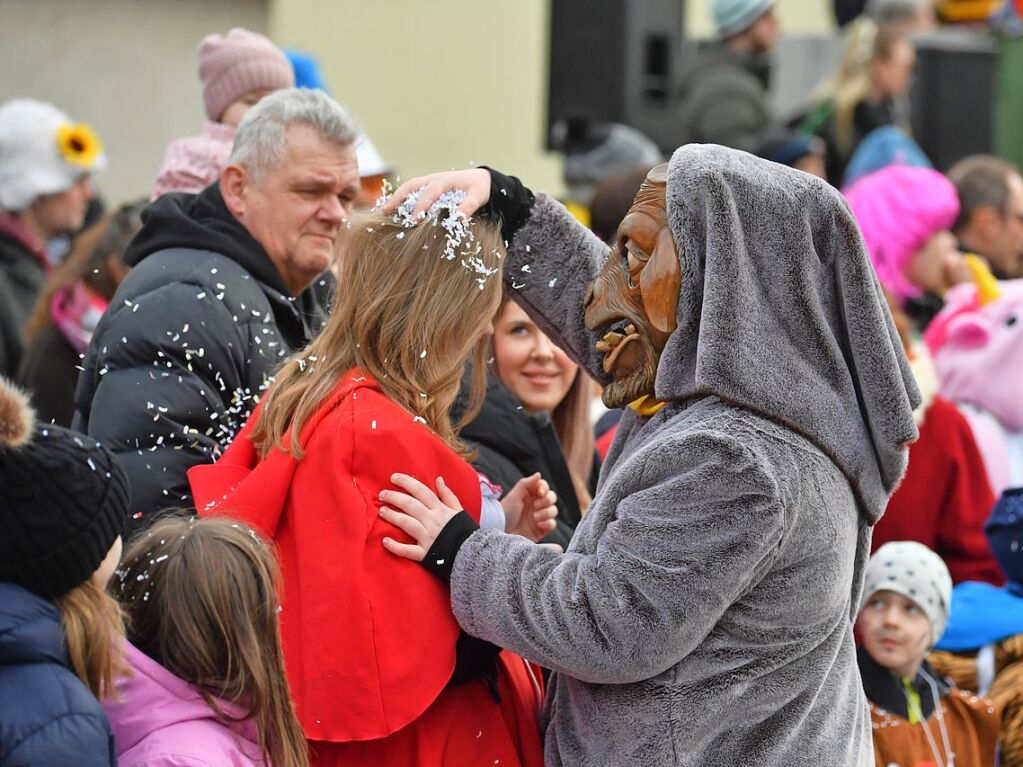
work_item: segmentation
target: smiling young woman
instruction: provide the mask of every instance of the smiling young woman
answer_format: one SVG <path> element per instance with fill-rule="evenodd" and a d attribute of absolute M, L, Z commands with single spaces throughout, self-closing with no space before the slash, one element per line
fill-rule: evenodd
<path fill-rule="evenodd" d="M 539 472 L 558 496 L 557 528 L 543 540 L 566 547 L 591 499 L 599 466 L 594 447 L 594 435 L 590 417 L 590 380 L 567 355 L 551 341 L 519 305 L 506 296 L 494 320 L 491 368 L 487 392 L 481 411 L 462 431 L 462 437 L 477 449 L 474 465 L 489 481 L 508 491 L 522 478 Z"/>

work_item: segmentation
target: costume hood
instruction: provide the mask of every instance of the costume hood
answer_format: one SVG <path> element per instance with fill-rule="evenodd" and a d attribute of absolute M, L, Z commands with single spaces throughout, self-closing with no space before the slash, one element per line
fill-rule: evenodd
<path fill-rule="evenodd" d="M 683 400 L 711 394 L 758 413 L 803 435 L 829 456 L 849 480 L 864 515 L 872 524 L 880 517 L 907 464 L 907 445 L 918 436 L 912 413 L 921 399 L 853 216 L 839 192 L 813 176 L 733 150 L 711 145 L 686 145 L 675 151 L 669 166 L 666 199 L 669 222 L 681 262 L 682 286 L 677 312 L 677 327 L 664 348 L 657 371 L 656 394 L 660 400 Z"/>

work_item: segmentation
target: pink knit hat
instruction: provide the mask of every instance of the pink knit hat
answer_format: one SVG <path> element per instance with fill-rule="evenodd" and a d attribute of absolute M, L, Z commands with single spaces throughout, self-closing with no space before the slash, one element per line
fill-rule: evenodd
<path fill-rule="evenodd" d="M 950 229 L 958 214 L 960 206 L 955 187 L 944 175 L 927 167 L 890 166 L 859 179 L 844 192 L 862 231 L 869 256 L 881 285 L 900 302 L 920 295 L 923 291 L 905 277 L 904 270 L 914 254 L 936 233 Z"/>
<path fill-rule="evenodd" d="M 201 41 L 198 51 L 198 72 L 203 85 L 203 100 L 208 119 L 218 121 L 227 107 L 246 93 L 262 89 L 277 90 L 294 86 L 294 70 L 283 52 L 266 37 L 242 28 L 232 28 L 226 35 L 214 34 L 208 35 Z"/>

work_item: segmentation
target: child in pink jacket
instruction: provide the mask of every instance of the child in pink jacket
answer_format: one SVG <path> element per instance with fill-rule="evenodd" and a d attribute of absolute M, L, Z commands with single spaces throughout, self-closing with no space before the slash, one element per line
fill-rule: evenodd
<path fill-rule="evenodd" d="M 251 529 L 226 517 L 205 519 L 168 516 L 160 520 L 129 547 L 119 572 L 120 598 L 130 627 L 125 655 L 131 672 L 118 680 L 115 696 L 103 704 L 114 734 L 119 767 L 266 767 L 308 767 L 307 743 L 293 711 L 280 646 L 278 622 L 277 570 L 273 553 Z"/>
<path fill-rule="evenodd" d="M 198 52 L 198 69 L 203 88 L 203 99 L 207 120 L 198 135 L 175 140 L 167 148 L 154 185 L 153 200 L 168 192 L 197 193 L 217 180 L 230 155 L 237 126 L 246 112 L 264 96 L 273 91 L 294 86 L 294 71 L 290 62 L 282 51 L 264 36 L 241 28 L 232 28 L 227 35 L 212 34 L 202 39 Z"/>

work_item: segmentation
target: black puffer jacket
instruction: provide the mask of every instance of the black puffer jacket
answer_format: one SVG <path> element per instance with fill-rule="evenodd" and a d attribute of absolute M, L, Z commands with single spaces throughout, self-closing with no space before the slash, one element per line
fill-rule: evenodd
<path fill-rule="evenodd" d="M 126 252 L 125 261 L 134 267 L 116 293 L 87 350 L 75 397 L 75 427 L 93 436 L 117 454 L 130 478 L 134 515 L 128 533 L 148 523 L 158 510 L 192 504 L 186 473 L 194 465 L 213 461 L 243 424 L 281 359 L 307 344 L 325 321 L 324 296 L 330 285 L 326 275 L 297 298 L 291 296 L 264 249 L 226 209 L 217 183 L 197 195 L 173 194 L 163 196 L 143 213 L 143 228 Z"/>
<path fill-rule="evenodd" d="M 558 496 L 557 528 L 544 539 L 543 543 L 556 543 L 566 548 L 581 517 L 580 506 L 565 457 L 550 416 L 545 413 L 530 415 L 495 376 L 490 375 L 487 394 L 480 412 L 461 432 L 461 437 L 479 452 L 473 466 L 506 493 L 520 479 L 538 471 Z M 590 489 L 592 494 L 599 469 L 599 463 L 595 456 Z M 468 394 L 463 386 L 463 403 Z"/>
<path fill-rule="evenodd" d="M 44 266 L 36 255 L 20 242 L 5 235 L 0 235 L 0 374 L 13 378 L 17 371 L 24 353 L 23 330 L 47 278 Z"/>

